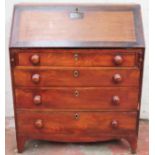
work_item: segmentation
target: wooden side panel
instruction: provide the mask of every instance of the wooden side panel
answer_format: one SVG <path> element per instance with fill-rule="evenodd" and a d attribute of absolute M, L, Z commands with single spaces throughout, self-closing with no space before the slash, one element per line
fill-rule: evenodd
<path fill-rule="evenodd" d="M 137 110 L 138 100 L 138 88 L 136 87 L 130 87 L 132 88 L 124 87 L 119 88 L 111 87 L 83 87 L 85 88 L 77 87 L 56 87 L 58 88 L 40 89 L 35 89 L 37 88 L 31 89 L 26 89 L 22 88 L 22 89 L 17 88 L 15 91 L 16 99 L 16 107 L 19 108 L 40 109 L 44 110 L 45 109 L 75 109 L 73 110 L 79 109 L 96 110 L 100 109 L 105 110 Z M 117 103 L 113 98 L 117 96 L 119 101 Z M 38 95 L 39 99 L 37 100 Z"/>

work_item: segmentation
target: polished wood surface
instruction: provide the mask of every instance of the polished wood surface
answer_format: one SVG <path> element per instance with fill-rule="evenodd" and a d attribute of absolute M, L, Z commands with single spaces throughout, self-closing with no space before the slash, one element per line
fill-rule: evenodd
<path fill-rule="evenodd" d="M 143 36 L 141 32 L 142 30 L 141 24 L 140 9 L 139 5 L 113 5 L 89 6 L 70 6 L 72 5 L 65 6 L 61 6 L 41 5 L 43 6 L 16 5 L 15 8 L 14 15 L 12 36 L 10 44 L 11 47 L 60 47 L 67 47 L 65 46 L 74 47 L 90 47 L 88 46 L 97 47 L 112 47 L 112 45 L 118 47 L 136 46 L 143 47 L 144 45 Z M 137 31 L 139 32 L 137 35 Z"/>
<path fill-rule="evenodd" d="M 122 66 L 129 67 L 136 66 L 136 52 L 140 50 L 121 50 L 123 49 L 115 50 L 107 50 L 99 49 L 101 50 L 95 49 L 89 49 L 85 50 L 79 49 L 62 50 L 58 49 L 54 50 L 43 50 L 39 49 L 37 50 L 31 49 L 26 51 L 22 50 L 17 50 L 21 53 L 17 54 L 18 64 L 16 65 L 23 66 L 84 66 L 88 67 L 93 66 L 95 67 L 99 66 L 103 67 L 118 66 L 116 67 Z"/>
<path fill-rule="evenodd" d="M 14 106 L 15 119 L 17 143 L 18 153 L 23 152 L 26 141 L 31 139 L 46 140 L 61 142 L 94 142 L 118 139 L 124 139 L 128 141 L 131 147 L 132 152 L 136 152 L 137 145 L 140 108 L 144 58 L 144 50 L 145 50 L 140 9 L 139 5 L 66 5 L 41 5 L 29 4 L 21 5 L 15 5 L 14 11 L 10 41 L 10 59 Z"/>
<path fill-rule="evenodd" d="M 39 90 L 35 88 L 29 89 L 19 88 L 15 90 L 16 100 L 17 100 L 16 105 L 17 108 L 41 109 L 72 109 L 76 110 L 77 109 L 85 109 L 90 110 L 88 109 L 113 110 L 137 110 L 138 102 L 138 87 L 134 87 L 130 88 L 126 87 L 122 87 L 118 88 L 114 87 L 74 87 L 60 87 L 56 88 L 45 88 L 39 89 Z"/>
<path fill-rule="evenodd" d="M 20 17 L 19 30 L 19 35 L 18 40 L 21 42 L 32 40 L 33 41 L 61 41 L 65 40 L 70 41 L 107 41 L 111 42 L 128 41 L 135 42 L 136 40 L 134 25 L 134 16 L 132 11 L 124 11 L 124 13 L 117 11 L 110 12 L 110 11 L 93 11 L 84 12 L 84 18 L 77 20 L 72 20 L 69 16 L 75 10 L 71 11 L 67 9 L 63 11 L 54 11 L 50 12 L 40 11 L 35 11 L 31 10 L 23 11 Z M 60 20 L 62 23 L 64 24 L 60 24 Z M 95 23 L 99 22 L 99 24 Z"/>
<path fill-rule="evenodd" d="M 92 111 L 86 112 L 77 111 L 75 112 L 41 112 L 43 111 L 33 112 L 29 111 L 29 113 L 22 111 L 18 111 L 17 114 L 18 125 L 17 127 L 20 135 L 20 133 L 22 133 L 26 135 L 37 134 L 50 134 L 54 135 L 55 134 L 59 134 L 60 136 L 64 134 L 68 134 L 84 136 L 86 134 L 95 134 L 99 136 L 101 134 L 102 136 L 102 133 L 107 132 L 107 134 L 120 134 L 123 132 L 134 132 L 136 128 L 136 121 L 137 113 L 135 112 L 128 112 L 130 113 L 124 112 L 90 112 Z M 118 125 L 114 127 L 113 121 L 117 121 Z M 65 123 L 65 122 L 69 122 L 70 123 Z"/>
<path fill-rule="evenodd" d="M 15 85 L 18 86 L 34 86 L 38 87 L 43 86 L 47 87 L 51 86 L 138 86 L 139 84 L 139 77 L 140 73 L 138 69 L 123 69 L 125 68 L 118 69 L 114 68 L 110 69 L 100 68 L 83 68 L 85 67 L 79 68 L 41 68 L 41 67 L 37 69 L 32 67 L 27 68 L 21 67 L 17 67 L 14 71 Z"/>

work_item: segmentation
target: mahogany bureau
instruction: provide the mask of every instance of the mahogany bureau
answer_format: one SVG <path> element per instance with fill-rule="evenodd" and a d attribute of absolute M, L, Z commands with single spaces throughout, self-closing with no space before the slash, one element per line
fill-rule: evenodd
<path fill-rule="evenodd" d="M 47 140 L 61 142 L 91 142 L 104 141 L 116 139 L 125 139 L 129 142 L 132 152 L 136 152 L 137 144 L 140 106 L 144 55 L 144 41 L 140 9 L 140 5 L 100 5 L 96 6 L 90 5 L 41 5 L 21 4 L 15 6 L 14 11 L 10 43 L 10 56 L 14 106 L 18 152 L 23 152 L 25 141 L 32 139 Z"/>

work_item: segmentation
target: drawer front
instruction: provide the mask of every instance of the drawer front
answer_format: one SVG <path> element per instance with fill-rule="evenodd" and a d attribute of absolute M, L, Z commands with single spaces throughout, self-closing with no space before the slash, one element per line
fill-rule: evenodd
<path fill-rule="evenodd" d="M 135 112 L 44 112 L 40 111 L 36 112 L 28 111 L 18 111 L 17 114 L 17 119 L 18 123 L 17 125 L 19 134 L 21 133 L 27 135 L 25 134 L 31 135 L 36 134 L 40 135 L 41 134 L 49 134 L 58 135 L 60 136 L 65 134 L 80 135 L 86 135 L 84 134 L 90 135 L 95 134 L 99 136 L 101 136 L 106 133 L 112 134 L 116 134 L 120 133 L 120 134 L 132 132 L 136 131 L 137 117 L 137 113 Z"/>
<path fill-rule="evenodd" d="M 28 52 L 22 52 L 17 54 L 18 60 L 18 61 L 17 65 L 22 66 L 107 66 L 105 67 L 112 66 L 127 66 L 131 67 L 136 65 L 136 58 L 135 53 L 130 51 L 124 50 L 96 50 L 98 49 L 90 50 L 79 50 L 73 49 L 69 50 L 68 48 L 65 52 L 65 50 L 42 50 L 38 49 L 40 50 L 32 50 Z"/>
<path fill-rule="evenodd" d="M 139 82 L 140 71 L 137 69 L 114 69 L 96 68 L 67 68 L 56 68 L 44 69 L 38 68 L 40 69 L 34 69 L 34 67 L 27 69 L 29 68 L 23 69 L 18 69 L 21 67 L 17 67 L 19 68 L 14 70 L 14 74 L 15 82 L 16 86 L 34 86 L 38 87 L 43 86 L 49 87 L 47 86 L 138 86 Z"/>
<path fill-rule="evenodd" d="M 15 90 L 16 102 L 16 107 L 18 108 L 22 108 L 43 109 L 50 109 L 48 108 L 55 109 L 90 109 L 88 110 L 95 109 L 99 109 L 128 110 L 135 110 L 137 109 L 138 99 L 138 88 L 136 87 L 86 87 L 82 88 L 76 87 L 59 87 L 61 88 L 54 87 L 56 88 L 44 89 L 22 89 L 18 88 Z"/>

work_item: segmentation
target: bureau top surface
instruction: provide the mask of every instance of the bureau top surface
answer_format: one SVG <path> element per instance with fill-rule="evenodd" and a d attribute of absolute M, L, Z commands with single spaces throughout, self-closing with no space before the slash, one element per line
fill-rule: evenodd
<path fill-rule="evenodd" d="M 10 41 L 10 47 L 26 47 L 30 48 L 43 47 L 54 48 L 69 47 L 86 48 L 93 47 L 108 48 L 122 47 L 129 48 L 135 47 L 139 48 L 144 47 L 144 43 L 142 25 L 140 9 L 140 5 L 75 5 L 44 5 L 21 4 L 14 7 L 14 12 L 13 16 L 12 29 Z"/>

